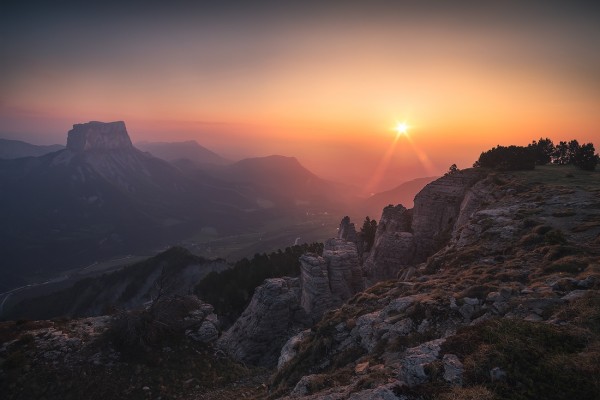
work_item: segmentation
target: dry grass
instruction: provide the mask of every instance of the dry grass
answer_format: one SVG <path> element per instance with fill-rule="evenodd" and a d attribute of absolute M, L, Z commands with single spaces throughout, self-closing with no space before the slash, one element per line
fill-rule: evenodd
<path fill-rule="evenodd" d="M 437 400 L 493 400 L 497 399 L 494 393 L 488 389 L 484 386 L 476 385 L 477 386 L 465 387 L 456 387 L 452 388 L 449 392 L 443 393 L 436 397 Z"/>

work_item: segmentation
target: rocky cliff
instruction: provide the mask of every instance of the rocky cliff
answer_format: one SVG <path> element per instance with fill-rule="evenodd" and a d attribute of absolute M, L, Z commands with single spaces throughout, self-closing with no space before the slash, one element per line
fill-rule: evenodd
<path fill-rule="evenodd" d="M 311 321 L 300 304 L 301 291 L 299 278 L 280 278 L 268 279 L 260 286 L 256 290 L 249 305 L 232 327 L 225 332 L 219 340 L 218 345 L 234 358 L 243 362 L 261 366 L 271 367 L 276 364 L 280 354 L 280 349 L 289 337 L 310 325 Z"/>
<path fill-rule="evenodd" d="M 73 129 L 68 132 L 67 143 L 67 149 L 75 153 L 91 150 L 129 149 L 134 149 L 126 129 L 125 122 L 121 121 L 106 123 L 94 121 L 86 123 L 78 124 L 73 125 Z"/>
<path fill-rule="evenodd" d="M 414 265 L 424 260 L 449 239 L 449 235 L 456 229 L 457 221 L 468 221 L 467 215 L 477 208 L 482 197 L 470 192 L 472 185 L 483 177 L 479 171 L 469 170 L 448 175 L 426 186 L 415 198 L 416 210 L 409 210 L 401 205 L 385 207 L 379 223 L 374 245 L 365 263 L 361 265 L 362 256 L 358 250 L 363 248 L 363 240 L 347 216 L 341 222 L 337 238 L 326 240 L 322 256 L 309 253 L 300 257 L 301 269 L 299 284 L 294 281 L 295 290 L 283 290 L 274 288 L 287 287 L 282 281 L 267 281 L 255 295 L 244 314 L 224 336 L 221 342 L 223 347 L 234 357 L 249 363 L 270 366 L 274 365 L 276 358 L 272 353 L 265 357 L 265 352 L 273 352 L 276 347 L 281 347 L 292 331 L 289 321 L 299 304 L 312 324 L 318 322 L 326 312 L 339 307 L 370 284 L 397 276 L 401 271 L 414 271 Z M 287 314 L 281 304 L 293 304 Z M 267 328 L 255 328 L 266 323 Z M 280 324 L 270 322 L 274 317 Z M 272 306 L 278 309 L 274 314 Z M 279 338 L 273 342 L 272 337 Z"/>
<path fill-rule="evenodd" d="M 378 399 L 403 400 L 429 398 L 518 398 L 526 393 L 533 398 L 596 398 L 600 388 L 595 377 L 600 371 L 600 328 L 596 322 L 600 315 L 600 212 L 597 197 L 600 186 L 600 174 L 579 172 L 575 178 L 568 178 L 559 167 L 547 167 L 528 172 L 482 176 L 480 171 L 467 171 L 460 175 L 446 176 L 419 193 L 411 220 L 409 211 L 400 206 L 387 208 L 384 214 L 370 263 L 378 271 L 378 263 L 384 262 L 412 269 L 412 274 L 375 284 L 337 309 L 326 313 L 318 324 L 290 340 L 284 347 L 279 371 L 273 378 L 274 397 L 312 399 Z M 399 252 L 407 258 L 388 259 Z"/>
<path fill-rule="evenodd" d="M 430 183 L 417 194 L 414 201 L 415 205 L 410 211 L 401 205 L 386 207 L 383 211 L 378 227 L 373 248 L 364 266 L 365 274 L 370 284 L 385 279 L 393 278 L 410 266 L 424 261 L 448 242 L 452 233 L 461 227 L 484 199 L 473 189 L 473 185 L 484 177 L 480 170 L 472 169 L 446 175 Z"/>
<path fill-rule="evenodd" d="M 301 256 L 301 278 L 279 278 L 266 280 L 264 284 L 257 288 L 251 302 L 238 320 L 223 335 L 219 341 L 219 346 L 236 359 L 255 365 L 271 367 L 276 365 L 281 348 L 290 337 L 321 319 L 323 313 L 342 304 L 363 288 L 361 273 L 355 244 L 341 239 L 329 239 L 325 244 L 322 256 L 311 253 Z"/>
<path fill-rule="evenodd" d="M 323 255 L 307 254 L 300 258 L 301 266 L 301 284 L 302 288 L 301 301 L 302 306 L 315 322 L 319 320 L 325 311 L 338 306 L 363 289 L 362 274 L 359 263 L 359 259 L 355 243 L 346 241 L 342 239 L 330 239 L 325 242 Z"/>
<path fill-rule="evenodd" d="M 7 398 L 64 398 L 65 391 L 78 398 L 112 398 L 124 394 L 133 398 L 168 397 L 224 399 L 228 398 L 396 400 L 449 399 L 597 399 L 600 390 L 600 204 L 600 173 L 553 166 L 525 172 L 480 174 L 470 170 L 430 187 L 420 196 L 426 205 L 444 204 L 439 211 L 425 209 L 432 221 L 419 220 L 419 208 L 411 211 L 399 206 L 386 208 L 371 261 L 377 272 L 378 263 L 411 246 L 399 246 L 412 234 L 412 261 L 401 264 L 400 275 L 355 293 L 355 243 L 336 238 L 328 241 L 322 256 L 304 255 L 302 277 L 269 279 L 257 290 L 243 316 L 220 338 L 217 349 L 210 346 L 215 337 L 216 320 L 209 305 L 194 306 L 157 323 L 151 308 L 130 314 L 131 318 L 104 318 L 74 321 L 8 322 L 0 325 L 0 387 Z M 127 348 L 116 349 L 118 342 L 108 334 L 116 326 L 143 338 L 153 350 L 144 361 L 126 359 Z M 428 251 L 432 252 L 426 259 L 417 243 L 418 233 L 429 232 Z M 160 329 L 163 323 L 186 328 L 176 340 L 171 329 Z M 271 379 L 251 364 L 273 367 Z M 233 363 L 219 348 L 245 363 Z M 460 188 L 451 187 L 451 183 L 464 182 Z M 239 380 L 246 372 L 253 376 Z"/>

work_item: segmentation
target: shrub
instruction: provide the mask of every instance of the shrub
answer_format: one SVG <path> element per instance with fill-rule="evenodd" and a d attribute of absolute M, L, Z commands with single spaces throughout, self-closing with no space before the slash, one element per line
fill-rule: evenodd
<path fill-rule="evenodd" d="M 563 233 L 559 230 L 549 230 L 544 236 L 544 241 L 549 244 L 565 244 L 567 241 Z"/>
<path fill-rule="evenodd" d="M 551 264 L 545 268 L 545 272 L 562 272 L 574 274 L 583 271 L 588 266 L 587 262 L 578 258 L 572 256 L 568 256 L 560 259 Z"/>
<path fill-rule="evenodd" d="M 564 327 L 512 319 L 499 319 L 485 322 L 481 324 L 460 329 L 456 335 L 449 337 L 442 347 L 442 352 L 456 355 L 463 361 L 465 369 L 464 378 L 466 386 L 477 385 L 486 387 L 504 399 L 535 399 L 596 398 L 600 390 L 600 381 L 595 378 L 600 371 L 600 364 L 593 362 L 598 360 L 598 353 L 591 351 L 584 351 L 589 342 L 589 331 L 572 326 Z M 506 372 L 506 380 L 491 382 L 490 371 L 497 366 Z"/>
<path fill-rule="evenodd" d="M 183 338 L 185 330 L 197 321 L 186 319 L 190 312 L 199 308 L 201 304 L 200 300 L 194 296 L 175 297 L 164 297 L 157 300 L 148 309 L 123 312 L 114 317 L 106 334 L 119 351 L 130 356 L 142 356 L 154 349 L 162 347 L 163 343 Z"/>
<path fill-rule="evenodd" d="M 497 146 L 481 154 L 476 164 L 479 167 L 488 168 L 505 171 L 514 170 L 530 170 L 535 168 L 535 153 L 531 148 L 519 146 L 510 146 L 506 147 L 502 146 Z"/>

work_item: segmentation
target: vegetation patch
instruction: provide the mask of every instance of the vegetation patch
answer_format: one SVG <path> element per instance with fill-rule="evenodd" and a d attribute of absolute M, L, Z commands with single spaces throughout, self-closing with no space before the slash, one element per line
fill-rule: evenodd
<path fill-rule="evenodd" d="M 460 329 L 456 335 L 449 337 L 442 347 L 442 353 L 457 355 L 463 362 L 465 368 L 464 377 L 465 387 L 485 388 L 488 397 L 492 392 L 500 399 L 559 399 L 572 398 L 589 399 L 596 398 L 600 390 L 600 355 L 597 338 L 591 331 L 598 329 L 600 310 L 597 297 L 593 299 L 589 297 L 563 311 L 562 315 L 575 322 L 576 326 L 558 326 L 545 323 L 536 323 L 513 319 L 496 319 Z M 491 371 L 497 368 L 504 372 L 503 377 L 492 380 Z M 437 398 L 452 398 L 451 392 Z M 592 322 L 586 323 L 589 318 Z"/>
<path fill-rule="evenodd" d="M 549 273 L 560 272 L 575 274 L 583 271 L 588 267 L 588 262 L 582 259 L 575 256 L 567 256 L 556 261 L 544 268 L 544 271 Z"/>
<path fill-rule="evenodd" d="M 562 217 L 569 217 L 573 216 L 577 214 L 573 209 L 565 209 L 563 210 L 559 210 L 552 213 L 552 216 L 561 218 Z"/>
<path fill-rule="evenodd" d="M 235 263 L 234 267 L 221 272 L 211 272 L 195 287 L 194 292 L 200 299 L 214 306 L 215 312 L 219 317 L 224 327 L 231 325 L 241 314 L 252 298 L 255 288 L 262 284 L 265 279 L 287 276 L 298 276 L 300 272 L 300 266 L 299 257 L 304 254 L 310 252 L 321 255 L 324 247 L 322 243 L 314 243 L 293 246 L 270 254 L 257 254 L 251 259 L 245 258 Z"/>

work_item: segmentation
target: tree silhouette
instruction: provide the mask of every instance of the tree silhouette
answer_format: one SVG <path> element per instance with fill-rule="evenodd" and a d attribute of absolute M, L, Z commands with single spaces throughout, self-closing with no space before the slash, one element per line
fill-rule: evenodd
<path fill-rule="evenodd" d="M 449 168 L 447 172 L 446 171 L 445 176 L 450 175 L 456 173 L 460 171 L 457 166 L 456 164 L 452 164 Z"/>
<path fill-rule="evenodd" d="M 594 147 L 592 143 L 587 143 L 577 147 L 572 157 L 573 164 L 583 170 L 589 170 L 591 171 L 595 169 L 599 161 L 599 156 L 595 152 Z"/>
<path fill-rule="evenodd" d="M 506 171 L 511 170 L 529 170 L 535 168 L 535 155 L 533 149 L 530 147 L 516 146 L 512 145 L 507 147 L 499 145 L 481 154 L 478 160 L 474 165 L 474 167 L 480 167 Z"/>
<path fill-rule="evenodd" d="M 529 146 L 532 150 L 534 154 L 535 160 L 536 165 L 546 165 L 550 162 L 555 151 L 555 147 L 552 141 L 548 138 L 541 138 L 536 143 L 535 139 Z"/>
<path fill-rule="evenodd" d="M 366 244 L 366 248 L 365 251 L 370 251 L 374 243 L 376 231 L 377 231 L 377 220 L 371 220 L 369 216 L 367 216 L 364 221 L 363 225 L 361 228 L 361 232 L 363 236 L 364 240 Z"/>

